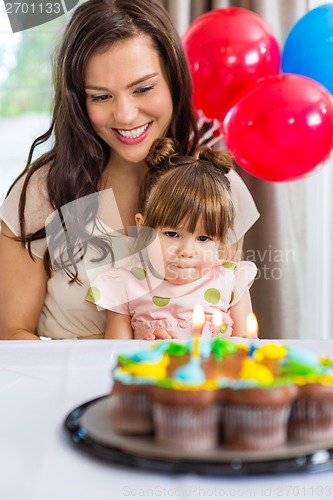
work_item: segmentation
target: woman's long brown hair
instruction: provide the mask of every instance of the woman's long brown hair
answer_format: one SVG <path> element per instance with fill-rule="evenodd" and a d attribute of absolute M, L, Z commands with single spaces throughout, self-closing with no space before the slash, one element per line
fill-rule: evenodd
<path fill-rule="evenodd" d="M 20 241 L 27 246 L 32 257 L 31 242 L 46 237 L 45 226 L 31 234 L 26 233 L 25 208 L 27 200 L 27 190 L 33 174 L 43 167 L 48 167 L 47 190 L 51 206 L 56 211 L 68 203 L 98 191 L 101 177 L 109 158 L 109 147 L 94 131 L 87 116 L 84 82 L 87 63 L 92 55 L 101 50 L 109 47 L 120 40 L 129 39 L 143 33 L 150 36 L 156 49 L 160 56 L 168 78 L 173 104 L 173 117 L 165 135 L 176 139 L 183 154 L 188 154 L 194 151 L 198 142 L 198 134 L 195 115 L 192 105 L 192 83 L 181 40 L 175 29 L 167 12 L 160 4 L 153 0 L 88 0 L 76 9 L 66 29 L 56 57 L 54 69 L 54 98 L 52 122 L 50 128 L 32 143 L 26 167 L 15 182 L 26 173 L 19 205 Z M 63 267 L 72 281 L 79 281 L 76 263 L 86 251 L 86 243 L 82 243 L 81 251 L 77 254 L 69 255 L 69 263 L 63 262 Z M 80 231 L 84 231 L 85 224 L 94 219 L 96 206 L 88 207 L 86 211 L 77 215 Z M 53 147 L 32 163 L 32 157 L 37 146 L 44 143 L 50 138 L 53 142 Z M 110 251 L 103 240 L 97 238 L 92 242 L 104 255 Z M 48 276 L 51 276 L 52 268 L 49 252 L 45 251 L 44 263 Z M 59 235 L 54 235 L 54 244 L 58 244 Z"/>

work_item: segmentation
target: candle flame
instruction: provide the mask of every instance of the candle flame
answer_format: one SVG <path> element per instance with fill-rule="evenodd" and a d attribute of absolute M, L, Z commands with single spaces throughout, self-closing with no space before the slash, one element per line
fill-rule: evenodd
<path fill-rule="evenodd" d="M 258 324 L 256 316 L 254 313 L 250 313 L 247 317 L 247 337 L 252 338 L 257 338 L 258 336 Z"/>
<path fill-rule="evenodd" d="M 219 329 L 221 326 L 223 322 L 223 318 L 222 311 L 219 309 L 215 309 L 213 310 L 212 321 L 213 325 Z"/>
<path fill-rule="evenodd" d="M 202 328 L 205 322 L 205 316 L 203 308 L 201 304 L 196 304 L 193 311 L 192 324 L 194 328 Z"/>

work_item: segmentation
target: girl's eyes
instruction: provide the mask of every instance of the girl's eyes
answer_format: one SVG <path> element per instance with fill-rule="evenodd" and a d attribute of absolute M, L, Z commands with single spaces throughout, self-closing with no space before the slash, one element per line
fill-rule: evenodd
<path fill-rule="evenodd" d="M 168 231 L 164 232 L 165 235 L 171 238 L 175 238 L 179 236 L 177 232 L 171 231 Z"/>
<path fill-rule="evenodd" d="M 163 233 L 170 238 L 175 238 L 179 237 L 179 233 L 178 233 L 174 231 L 167 231 Z M 197 239 L 198 241 L 203 242 L 212 241 L 212 237 L 211 239 L 210 237 L 205 235 L 200 235 L 202 236 L 198 236 Z"/>
<path fill-rule="evenodd" d="M 212 238 L 208 237 L 210 236 L 203 235 L 201 236 L 200 237 L 199 235 L 198 240 L 204 242 L 208 241 L 212 241 Z"/>

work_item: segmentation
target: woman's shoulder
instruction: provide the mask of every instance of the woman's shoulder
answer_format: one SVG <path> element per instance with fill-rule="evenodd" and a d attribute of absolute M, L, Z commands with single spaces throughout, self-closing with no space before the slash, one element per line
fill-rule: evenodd
<path fill-rule="evenodd" d="M 25 221 L 27 233 L 32 233 L 44 227 L 46 219 L 53 211 L 49 198 L 47 186 L 47 179 L 49 170 L 49 166 L 45 165 L 32 174 L 27 184 L 25 210 Z M 5 222 L 12 232 L 17 236 L 20 234 L 19 213 L 19 205 L 23 188 L 27 179 L 27 172 L 15 182 L 15 183 L 0 208 L 0 219 Z"/>

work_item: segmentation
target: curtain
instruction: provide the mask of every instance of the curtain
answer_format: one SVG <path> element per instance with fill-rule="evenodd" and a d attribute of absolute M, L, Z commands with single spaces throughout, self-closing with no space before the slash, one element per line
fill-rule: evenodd
<path fill-rule="evenodd" d="M 244 245 L 244 258 L 255 262 L 258 268 L 258 275 L 251 289 L 253 308 L 259 323 L 259 334 L 261 338 L 281 339 L 286 338 L 333 338 L 327 319 L 323 321 L 322 300 L 322 279 L 323 265 L 315 262 L 315 255 L 325 254 L 321 247 L 324 228 L 318 229 L 314 205 L 315 201 L 319 203 L 319 210 L 327 172 L 321 172 L 307 178 L 292 182 L 273 183 L 255 178 L 238 167 L 238 172 L 250 190 L 259 210 L 261 217 L 246 235 Z M 216 8 L 239 7 L 254 11 L 261 16 L 272 30 L 280 45 L 281 50 L 289 30 L 311 7 L 311 0 L 166 0 L 161 1 L 170 13 L 180 34 L 183 35 L 192 21 L 205 12 Z M 326 313 L 332 315 L 331 307 L 326 297 L 327 308 Z M 323 331 L 323 323 L 328 327 Z M 332 294 L 332 285 L 328 284 Z M 312 237 L 318 235 L 317 241 Z M 332 200 L 329 206 L 332 210 Z"/>

